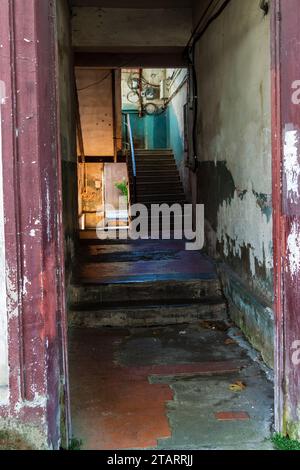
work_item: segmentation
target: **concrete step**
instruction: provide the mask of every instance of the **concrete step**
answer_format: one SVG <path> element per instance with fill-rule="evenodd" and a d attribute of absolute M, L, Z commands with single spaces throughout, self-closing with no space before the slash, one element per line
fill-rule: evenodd
<path fill-rule="evenodd" d="M 147 194 L 139 192 L 137 192 L 137 199 L 139 202 L 146 203 L 161 203 L 173 201 L 180 202 L 185 202 L 185 197 L 184 193 L 179 191 L 180 192 L 176 193 L 172 192 L 171 194 L 166 193 L 164 194 Z"/>
<path fill-rule="evenodd" d="M 154 280 L 141 282 L 137 280 L 115 283 L 103 283 L 99 284 L 93 283 L 79 283 L 73 282 L 71 289 L 71 295 L 72 303 L 76 305 L 81 304 L 85 305 L 114 302 L 118 299 L 118 302 L 164 302 L 177 301 L 189 303 L 196 300 L 203 300 L 209 298 L 221 296 L 221 290 L 219 280 L 215 275 L 208 274 L 201 276 L 201 279 L 178 279 L 178 277 L 167 281 L 161 280 Z"/>
<path fill-rule="evenodd" d="M 178 169 L 175 163 L 173 164 L 159 164 L 161 163 L 155 164 L 152 163 L 148 164 L 138 164 L 137 162 L 136 167 L 136 171 L 138 172 L 143 171 L 162 172 L 166 172 L 166 171 L 170 172 L 174 172 L 174 171 L 178 172 Z"/>
<path fill-rule="evenodd" d="M 137 155 L 135 156 L 135 160 L 138 164 L 139 163 L 149 162 L 148 163 L 154 162 L 158 164 L 161 162 L 170 163 L 170 162 L 175 163 L 175 159 L 173 155 L 172 154 L 168 155 L 160 155 L 156 154 L 158 155 Z"/>
<path fill-rule="evenodd" d="M 137 191 L 137 195 L 142 194 L 161 194 L 163 189 L 164 194 L 174 193 L 178 194 L 179 193 L 183 193 L 183 188 L 181 183 L 173 184 L 169 184 L 165 183 L 162 188 L 161 184 L 151 183 L 145 183 L 141 184 L 139 183 L 136 187 Z"/>
<path fill-rule="evenodd" d="M 171 208 L 171 206 L 175 204 L 179 204 L 181 206 L 182 212 L 183 213 L 185 202 L 186 201 L 167 201 L 160 204 L 165 204 Z M 151 213 L 152 205 L 155 204 L 159 204 L 161 203 L 153 202 L 141 202 L 139 203 L 143 204 L 147 209 L 150 217 Z M 138 200 L 137 202 L 139 202 Z"/>
<path fill-rule="evenodd" d="M 139 218 L 139 223 L 142 224 L 143 229 L 146 230 L 147 226 L 146 224 L 148 223 L 148 233 L 151 229 L 151 231 L 156 231 L 154 232 L 161 231 L 164 227 L 164 232 L 168 226 L 171 231 L 177 230 L 179 230 L 183 231 L 184 225 L 184 219 L 182 216 L 174 218 L 173 216 L 171 217 L 169 221 L 169 225 L 166 225 L 166 221 L 161 219 L 163 218 L 161 217 L 151 217 L 150 213 L 148 218 Z M 130 220 L 134 222 L 135 217 Z M 183 234 L 180 239 L 184 238 Z"/>
<path fill-rule="evenodd" d="M 161 176 L 167 176 L 165 175 L 172 176 L 179 176 L 178 171 L 177 169 L 171 170 L 166 169 L 166 170 L 158 168 L 156 170 L 152 170 L 142 169 L 137 171 L 137 175 L 140 176 L 153 176 L 157 178 L 158 180 L 160 177 Z"/>
<path fill-rule="evenodd" d="M 137 174 L 136 180 L 138 184 L 141 183 L 149 183 L 154 182 L 158 184 L 165 184 L 165 182 L 169 182 L 169 183 L 173 182 L 178 184 L 180 183 L 180 179 L 179 174 L 175 175 L 175 173 L 171 175 L 169 174 L 158 175 L 160 176 L 154 175 L 143 175 Z"/>
<path fill-rule="evenodd" d="M 171 207 L 177 204 L 181 205 L 182 207 L 185 203 L 185 199 L 174 199 L 172 200 L 160 198 L 155 199 L 154 196 L 150 201 L 150 197 L 146 200 L 138 198 L 136 199 L 137 204 L 141 204 L 145 206 L 149 212 L 149 216 L 151 216 L 151 206 L 154 205 L 160 205 L 158 206 L 166 205 L 169 207 Z"/>
<path fill-rule="evenodd" d="M 135 149 L 135 155 L 173 155 L 173 153 L 172 149 L 150 149 L 152 150 L 146 149 Z"/>
<path fill-rule="evenodd" d="M 145 305 L 134 304 L 126 305 L 111 305 L 91 306 L 87 309 L 76 306 L 69 312 L 68 320 L 70 326 L 81 327 L 90 327 L 94 328 L 103 327 L 140 327 L 159 326 L 177 324 L 186 324 L 195 323 L 199 321 L 224 321 L 227 317 L 226 305 L 221 298 L 212 298 L 204 302 L 192 303 L 183 303 L 167 304 L 161 303 Z"/>
<path fill-rule="evenodd" d="M 155 169 L 160 168 L 173 168 L 177 169 L 177 166 L 175 160 L 168 159 L 167 161 L 163 160 L 164 161 L 157 162 L 150 160 L 142 161 L 144 160 L 137 160 L 136 164 L 137 168 L 151 168 Z M 130 168 L 133 165 L 129 165 Z"/>

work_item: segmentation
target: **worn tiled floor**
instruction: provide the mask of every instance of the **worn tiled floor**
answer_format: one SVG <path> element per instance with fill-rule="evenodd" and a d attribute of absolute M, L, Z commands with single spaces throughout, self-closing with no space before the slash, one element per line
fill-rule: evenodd
<path fill-rule="evenodd" d="M 243 348 L 229 340 L 227 327 L 219 328 L 218 324 L 200 323 L 191 325 L 141 329 L 74 329 L 70 331 L 70 370 L 73 429 L 74 436 L 83 441 L 83 449 L 144 449 L 148 448 L 163 449 L 271 449 L 269 440 L 272 425 L 273 387 L 257 362 L 253 362 Z M 240 382 L 245 386 L 235 392 L 230 389 L 230 385 Z M 235 420 L 228 420 L 228 413 L 239 413 Z M 217 413 L 226 413 L 227 420 L 218 419 Z M 239 419 L 240 413 L 249 415 L 249 419 Z"/>

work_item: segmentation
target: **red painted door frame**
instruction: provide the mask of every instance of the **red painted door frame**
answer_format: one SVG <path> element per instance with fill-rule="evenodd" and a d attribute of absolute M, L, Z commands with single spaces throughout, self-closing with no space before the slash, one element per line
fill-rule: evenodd
<path fill-rule="evenodd" d="M 26 435 L 34 435 L 38 447 L 56 447 L 60 444 L 62 413 L 67 435 L 70 423 L 68 381 L 64 275 L 64 261 L 63 248 L 61 166 L 57 101 L 57 62 L 55 24 L 55 2 L 42 0 L 1 0 L 0 31 L 0 80 L 4 83 L 5 95 L 2 106 L 2 139 L 6 258 L 9 369 L 9 401 L 7 405 L 0 407 L 0 417 L 19 429 L 23 428 Z"/>
<path fill-rule="evenodd" d="M 65 397 L 66 422 L 70 424 L 68 398 L 68 376 L 66 354 L 66 326 L 63 257 L 61 165 L 58 131 L 56 59 L 54 12 L 53 1 L 39 0 L 1 0 L 0 31 L 0 79 L 5 83 L 6 97 L 2 106 L 3 168 L 7 279 L 7 306 L 9 326 L 10 399 L 8 406 L 0 408 L 0 415 L 25 426 L 35 425 L 50 446 L 57 447 L 60 439 L 61 390 Z M 300 267 L 293 246 L 297 249 L 300 230 L 300 199 L 294 185 L 289 162 L 294 157 L 300 165 L 300 105 L 292 103 L 293 83 L 300 79 L 300 13 L 299 0 L 273 0 L 271 4 L 272 14 L 272 98 L 274 242 L 276 336 L 275 359 L 275 412 L 277 429 L 294 437 L 300 437 L 300 366 L 295 364 L 294 346 L 300 339 Z"/>
<path fill-rule="evenodd" d="M 275 295 L 275 412 L 276 430 L 300 440 L 300 366 L 299 362 L 300 320 L 300 99 L 300 93 L 295 94 L 296 82 L 300 80 L 300 7 L 299 0 L 273 0 L 271 4 L 272 10 L 272 28 L 271 32 L 272 54 L 272 127 L 273 149 L 273 199 Z"/>

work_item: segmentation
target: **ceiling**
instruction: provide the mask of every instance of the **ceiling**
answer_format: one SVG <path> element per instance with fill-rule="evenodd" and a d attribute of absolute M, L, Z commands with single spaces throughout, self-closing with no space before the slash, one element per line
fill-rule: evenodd
<path fill-rule="evenodd" d="M 69 0 L 72 6 L 87 7 L 91 7 L 116 8 L 135 8 L 140 9 L 163 8 L 189 8 L 192 6 L 193 0 Z"/>

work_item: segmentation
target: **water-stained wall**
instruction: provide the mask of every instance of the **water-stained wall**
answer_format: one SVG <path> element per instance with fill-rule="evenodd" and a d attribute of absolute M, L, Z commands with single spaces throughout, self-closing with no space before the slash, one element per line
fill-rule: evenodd
<path fill-rule="evenodd" d="M 232 0 L 217 20 L 209 27 L 196 46 L 196 66 L 198 81 L 199 115 L 197 126 L 198 146 L 197 194 L 198 202 L 205 203 L 207 250 L 226 264 L 226 269 L 221 269 L 225 290 L 230 302 L 231 314 L 257 348 L 261 350 L 267 362 L 272 364 L 273 336 L 273 321 L 271 309 L 273 293 L 272 282 L 273 269 L 272 236 L 271 126 L 270 83 L 270 20 L 253 0 Z M 246 299 L 237 283 L 233 281 L 235 273 L 251 297 Z M 259 310 L 254 308 L 254 301 L 261 305 Z"/>
<path fill-rule="evenodd" d="M 181 180 L 184 186 L 185 193 L 188 197 L 190 191 L 189 182 L 189 172 L 186 164 L 187 162 L 187 152 L 188 154 L 186 120 L 187 112 L 186 105 L 187 107 L 188 77 L 187 69 L 167 69 L 166 74 L 168 85 L 168 93 L 169 97 L 167 103 L 167 131 L 168 147 L 172 148 L 175 157 L 176 163 L 180 173 Z"/>

